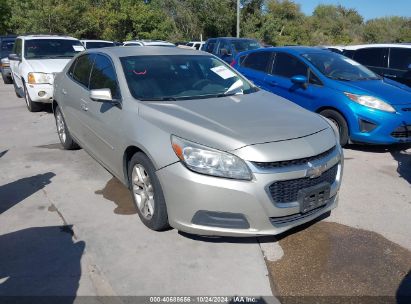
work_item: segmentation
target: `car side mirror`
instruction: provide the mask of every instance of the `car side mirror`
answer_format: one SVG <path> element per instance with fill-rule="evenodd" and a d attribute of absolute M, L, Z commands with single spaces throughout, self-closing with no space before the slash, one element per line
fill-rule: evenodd
<path fill-rule="evenodd" d="M 21 61 L 21 59 L 19 55 L 15 54 L 9 54 L 9 57 L 8 55 L 9 60 L 20 61 Z"/>
<path fill-rule="evenodd" d="M 105 88 L 101 89 L 95 89 L 90 91 L 90 99 L 97 102 L 107 102 L 111 104 L 120 108 L 121 108 L 121 103 L 119 100 L 115 99 L 113 99 L 111 92 L 112 91 L 108 88 Z"/>
<path fill-rule="evenodd" d="M 95 89 L 90 91 L 90 99 L 91 99 L 98 102 L 109 101 L 109 102 L 113 100 L 112 97 L 111 90 L 107 88 L 103 88 L 105 89 Z"/>
<path fill-rule="evenodd" d="M 291 78 L 291 82 L 304 88 L 306 88 L 308 84 L 308 80 L 306 76 L 300 75 L 296 75 Z"/>

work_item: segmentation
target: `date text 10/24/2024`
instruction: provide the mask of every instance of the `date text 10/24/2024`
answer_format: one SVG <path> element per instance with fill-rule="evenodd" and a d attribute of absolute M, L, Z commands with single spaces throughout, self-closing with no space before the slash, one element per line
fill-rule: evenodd
<path fill-rule="evenodd" d="M 260 302 L 258 297 L 242 296 L 229 296 L 231 297 L 225 296 L 154 296 L 149 298 L 149 303 L 258 303 Z"/>

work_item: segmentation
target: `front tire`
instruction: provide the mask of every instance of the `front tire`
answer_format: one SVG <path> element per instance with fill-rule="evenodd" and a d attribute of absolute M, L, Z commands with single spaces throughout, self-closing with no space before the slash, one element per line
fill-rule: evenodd
<path fill-rule="evenodd" d="M 78 149 L 79 147 L 75 141 L 73 139 L 70 134 L 68 130 L 62 113 L 58 105 L 55 109 L 54 114 L 56 123 L 57 131 L 60 141 L 62 145 L 65 150 L 71 150 Z"/>
<path fill-rule="evenodd" d="M 153 230 L 157 231 L 161 231 L 169 228 L 167 209 L 161 185 L 156 175 L 154 167 L 149 158 L 145 154 L 138 152 L 131 158 L 128 167 L 129 184 L 135 206 L 139 216 L 144 225 Z"/>
<path fill-rule="evenodd" d="M 38 112 L 42 110 L 42 104 L 35 102 L 32 101 L 29 95 L 27 88 L 25 84 L 23 84 L 24 88 L 24 97 L 26 104 L 27 108 L 29 111 L 30 112 Z"/>
<path fill-rule="evenodd" d="M 9 77 L 3 77 L 3 80 L 4 84 L 12 84 L 13 82 L 11 78 Z"/>
<path fill-rule="evenodd" d="M 348 142 L 349 138 L 349 130 L 348 125 L 344 117 L 338 112 L 334 110 L 328 109 L 327 109 L 320 112 L 321 115 L 329 119 L 336 125 L 340 135 L 340 142 L 341 146 L 345 146 Z"/>

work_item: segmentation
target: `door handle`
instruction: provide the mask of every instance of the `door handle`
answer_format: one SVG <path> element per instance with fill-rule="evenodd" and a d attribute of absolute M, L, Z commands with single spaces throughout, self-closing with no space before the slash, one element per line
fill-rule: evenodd
<path fill-rule="evenodd" d="M 80 106 L 83 111 L 88 111 L 87 103 L 88 102 L 83 99 L 80 99 L 81 103 Z"/>
<path fill-rule="evenodd" d="M 80 106 L 83 111 L 88 111 L 88 107 L 84 104 L 81 104 Z"/>
<path fill-rule="evenodd" d="M 266 82 L 271 86 L 276 86 L 279 84 L 275 81 L 270 80 Z"/>
<path fill-rule="evenodd" d="M 62 94 L 67 95 L 67 91 L 65 89 L 61 89 Z"/>
<path fill-rule="evenodd" d="M 395 78 L 398 76 L 396 75 L 388 74 L 384 74 L 384 77 L 388 77 Z"/>

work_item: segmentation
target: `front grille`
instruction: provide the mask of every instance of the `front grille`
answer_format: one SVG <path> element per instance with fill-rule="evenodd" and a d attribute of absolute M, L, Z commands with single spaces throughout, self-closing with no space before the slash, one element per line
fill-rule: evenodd
<path fill-rule="evenodd" d="M 309 162 L 323 158 L 331 154 L 335 148 L 335 146 L 330 149 L 320 154 L 314 156 L 298 159 L 281 161 L 273 162 L 253 162 L 253 164 L 257 167 L 262 169 L 266 169 L 281 168 L 290 166 L 303 165 Z"/>
<path fill-rule="evenodd" d="M 391 136 L 395 138 L 407 138 L 411 137 L 411 125 L 405 125 L 397 128 L 391 133 Z"/>
<path fill-rule="evenodd" d="M 275 202 L 280 203 L 285 203 L 297 201 L 298 197 L 298 192 L 303 189 L 315 186 L 324 182 L 331 184 L 335 181 L 338 169 L 338 164 L 332 167 L 326 171 L 320 176 L 316 178 L 310 178 L 308 177 L 290 180 L 280 181 L 275 182 L 269 186 L 269 190 L 272 198 Z"/>

